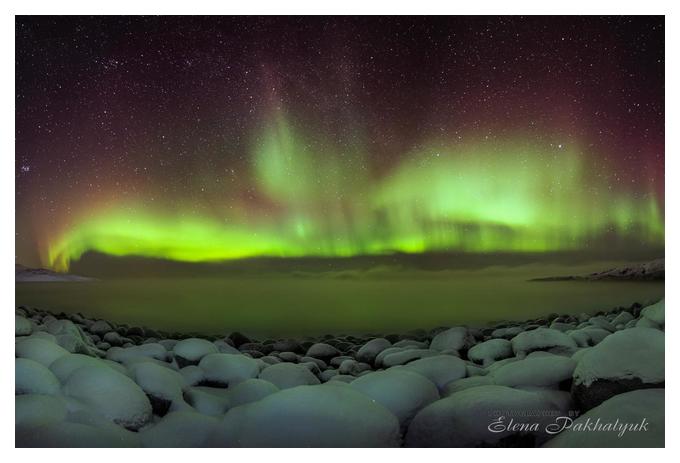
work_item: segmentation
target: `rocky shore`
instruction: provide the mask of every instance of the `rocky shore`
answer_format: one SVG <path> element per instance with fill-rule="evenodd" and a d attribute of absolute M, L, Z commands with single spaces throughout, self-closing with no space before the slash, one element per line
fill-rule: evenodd
<path fill-rule="evenodd" d="M 644 308 L 638 304 L 598 314 L 574 316 L 554 314 L 534 321 L 500 323 L 487 327 L 448 327 L 379 336 L 328 335 L 317 338 L 254 340 L 236 331 L 226 336 L 206 336 L 172 333 L 87 318 L 80 314 L 56 314 L 24 306 L 16 309 L 15 336 L 15 422 L 17 447 L 462 447 L 514 446 L 589 447 L 664 447 L 664 300 Z"/>

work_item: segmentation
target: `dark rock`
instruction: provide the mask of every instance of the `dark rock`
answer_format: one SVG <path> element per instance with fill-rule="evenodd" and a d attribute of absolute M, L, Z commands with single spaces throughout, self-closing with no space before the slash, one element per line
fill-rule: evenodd
<path fill-rule="evenodd" d="M 615 380 L 597 380 L 588 386 L 581 384 L 573 384 L 571 391 L 574 402 L 578 409 L 584 412 L 598 406 L 605 401 L 617 395 L 639 389 L 656 388 L 665 388 L 665 382 L 655 383 L 644 383 L 638 378 L 626 379 L 623 378 Z"/>
<path fill-rule="evenodd" d="M 239 332 L 232 332 L 228 337 L 232 342 L 234 347 L 238 347 L 243 344 L 245 344 L 251 342 L 251 339 Z"/>

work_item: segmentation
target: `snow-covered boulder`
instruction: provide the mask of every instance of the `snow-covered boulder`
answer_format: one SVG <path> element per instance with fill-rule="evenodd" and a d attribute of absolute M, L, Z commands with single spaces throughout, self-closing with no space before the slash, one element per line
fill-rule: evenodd
<path fill-rule="evenodd" d="M 371 370 L 371 366 L 367 363 L 359 362 L 353 359 L 347 359 L 340 364 L 338 369 L 338 373 L 341 374 L 356 376 L 364 372 Z"/>
<path fill-rule="evenodd" d="M 15 317 L 15 336 L 27 336 L 31 334 L 33 330 L 31 322 L 26 318 L 17 314 Z"/>
<path fill-rule="evenodd" d="M 452 351 L 459 351 L 468 348 L 474 341 L 474 340 L 465 327 L 453 327 L 437 334 L 432 340 L 430 348 L 434 350 L 451 352 Z"/>
<path fill-rule="evenodd" d="M 148 422 L 152 414 L 152 408 L 149 400 L 142 389 L 130 378 L 106 366 L 84 366 L 73 373 L 63 387 L 63 393 L 67 396 L 72 397 L 93 408 L 112 421 L 126 428 L 136 430 Z"/>
<path fill-rule="evenodd" d="M 545 426 L 553 419 L 550 415 L 555 406 L 551 401 L 536 393 L 495 385 L 475 387 L 463 390 L 431 404 L 418 413 L 409 426 L 405 439 L 406 446 L 415 447 L 467 447 L 490 446 L 532 446 L 542 443 L 546 439 Z M 525 417 L 527 410 L 540 410 L 545 413 L 526 420 L 516 417 Z M 513 417 L 516 422 L 527 421 L 522 429 L 509 427 L 509 422 Z"/>
<path fill-rule="evenodd" d="M 358 361 L 363 362 L 370 364 L 373 364 L 377 355 L 384 350 L 392 345 L 390 341 L 384 338 L 375 338 L 365 343 L 359 350 L 356 357 Z"/>
<path fill-rule="evenodd" d="M 536 328 L 538 329 L 523 332 L 512 338 L 511 342 L 513 350 L 516 356 L 523 357 L 532 352 L 538 350 L 570 355 L 578 347 L 575 341 L 568 335 L 560 331 L 547 328 Z"/>
<path fill-rule="evenodd" d="M 52 362 L 65 355 L 69 355 L 69 352 L 60 346 L 52 342 L 37 337 L 29 336 L 18 341 L 15 346 L 15 352 L 17 357 L 31 359 L 47 367 L 51 365 Z"/>
<path fill-rule="evenodd" d="M 474 387 L 488 385 L 493 385 L 494 381 L 492 375 L 488 375 L 484 376 L 476 376 L 463 378 L 447 383 L 441 391 L 441 397 L 447 397 L 457 392 Z"/>
<path fill-rule="evenodd" d="M 204 415 L 213 416 L 219 416 L 223 415 L 230 405 L 226 390 L 222 389 L 207 387 L 192 387 L 187 389 L 184 394 L 184 398 L 189 405 L 197 412 Z M 170 411 L 176 411 L 173 406 Z M 180 403 L 178 400 L 173 405 Z"/>
<path fill-rule="evenodd" d="M 390 370 L 369 373 L 351 382 L 351 387 L 361 392 L 387 408 L 398 418 L 401 426 L 405 428 L 420 409 L 439 399 L 438 389 L 431 381 L 420 374 L 403 369 L 388 369 Z"/>
<path fill-rule="evenodd" d="M 290 363 L 279 363 L 265 368 L 259 373 L 259 378 L 267 381 L 275 385 L 280 389 L 285 389 L 303 385 L 311 385 L 320 383 L 319 379 L 307 368 L 302 365 Z"/>
<path fill-rule="evenodd" d="M 665 389 L 642 389 L 628 392 L 614 396 L 575 419 L 566 417 L 556 420 L 555 426 L 551 430 L 560 433 L 546 443 L 544 447 L 585 448 L 597 447 L 610 448 L 619 448 L 623 447 L 638 448 L 665 447 Z M 588 431 L 599 422 L 602 429 L 596 432 Z M 623 424 L 629 425 L 627 429 L 623 429 Z"/>
<path fill-rule="evenodd" d="M 160 448 L 174 447 L 181 448 L 199 448 L 204 446 L 209 436 L 213 433 L 219 422 L 216 418 L 193 412 L 172 412 L 163 417 L 159 422 L 143 430 L 140 434 L 143 447 Z"/>
<path fill-rule="evenodd" d="M 636 389 L 663 387 L 665 380 L 665 369 L 664 332 L 653 328 L 637 327 L 616 332 L 609 336 L 582 356 L 574 369 L 572 393 L 577 404 L 583 409 L 593 408 L 612 396 Z"/>
<path fill-rule="evenodd" d="M 279 388 L 270 382 L 262 379 L 248 379 L 236 385 L 228 390 L 228 398 L 231 407 L 234 407 L 245 404 L 258 401 L 274 393 L 279 391 Z"/>
<path fill-rule="evenodd" d="M 38 427 L 61 422 L 65 420 L 68 412 L 66 402 L 62 397 L 49 395 L 29 394 L 15 396 L 15 427 L 18 435 L 21 429 L 29 432 Z"/>
<path fill-rule="evenodd" d="M 316 343 L 309 347 L 307 351 L 306 356 L 321 360 L 325 362 L 329 362 L 333 357 L 335 357 L 342 354 L 337 348 L 325 343 Z"/>
<path fill-rule="evenodd" d="M 68 354 L 59 358 L 50 365 L 50 369 L 62 384 L 66 383 L 71 374 L 80 368 L 86 366 L 107 366 L 127 375 L 128 373 L 127 369 L 123 366 L 114 362 L 101 359 L 82 354 Z"/>
<path fill-rule="evenodd" d="M 612 319 L 612 324 L 617 327 L 619 326 L 617 325 L 624 325 L 628 323 L 635 318 L 633 316 L 630 312 L 626 311 L 621 311 L 617 316 Z"/>
<path fill-rule="evenodd" d="M 189 338 L 177 342 L 173 348 L 173 354 L 180 368 L 189 365 L 197 365 L 204 356 L 211 354 L 215 354 L 219 352 L 219 350 L 217 346 L 211 342 L 204 339 L 196 338 Z"/>
<path fill-rule="evenodd" d="M 402 351 L 393 353 L 384 357 L 382 360 L 382 365 L 387 368 L 399 365 L 403 365 L 415 360 L 436 356 L 441 354 L 438 350 L 407 347 Z"/>
<path fill-rule="evenodd" d="M 168 353 L 165 347 L 159 343 L 149 343 L 136 346 L 124 347 L 113 347 L 108 350 L 106 356 L 109 359 L 121 363 L 128 363 L 135 359 L 142 357 L 149 358 L 161 361 L 166 361 L 168 358 Z"/>
<path fill-rule="evenodd" d="M 56 395 L 60 393 L 60 383 L 56 376 L 47 368 L 43 365 L 33 360 L 24 358 L 15 358 L 15 394 L 33 394 Z"/>
<path fill-rule="evenodd" d="M 665 301 L 663 298 L 662 300 L 652 305 L 645 307 L 641 312 L 641 317 L 651 322 L 661 329 L 664 329 L 665 323 Z"/>
<path fill-rule="evenodd" d="M 184 385 L 188 387 L 197 385 L 205 379 L 205 375 L 203 370 L 199 367 L 195 365 L 189 365 L 179 370 L 179 373 L 183 376 L 184 380 Z"/>
<path fill-rule="evenodd" d="M 241 354 L 228 354 L 214 353 L 204 356 L 200 361 L 199 366 L 204 372 L 205 382 L 218 387 L 224 387 L 231 386 L 245 380 L 257 377 L 260 371 L 259 363 L 256 360 Z"/>
<path fill-rule="evenodd" d="M 401 368 L 418 373 L 424 376 L 434 383 L 441 392 L 447 383 L 457 380 L 466 376 L 466 369 L 465 362 L 456 356 L 450 355 L 438 355 L 413 361 Z"/>
<path fill-rule="evenodd" d="M 223 340 L 217 340 L 213 342 L 218 349 L 218 353 L 238 354 L 241 352 L 240 351 L 234 347 Z"/>
<path fill-rule="evenodd" d="M 491 337 L 496 338 L 511 339 L 524 331 L 523 326 L 512 326 L 510 327 L 505 327 L 496 329 L 491 333 Z"/>
<path fill-rule="evenodd" d="M 209 441 L 208 445 L 222 447 L 382 447 L 397 446 L 399 442 L 399 424 L 397 418 L 384 407 L 349 386 L 336 386 L 329 383 L 323 385 L 300 386 L 275 393 L 259 401 L 233 408 L 226 415 Z"/>
<path fill-rule="evenodd" d="M 184 385 L 184 377 L 179 373 L 169 368 L 161 366 L 151 362 L 140 362 L 129 367 L 135 381 L 148 396 L 152 406 L 154 415 L 164 416 L 167 412 L 174 401 L 182 400 L 182 393 Z"/>
<path fill-rule="evenodd" d="M 498 339 L 493 339 L 474 345 L 468 352 L 468 358 L 474 362 L 481 365 L 486 366 L 496 361 L 511 357 L 513 356 L 513 352 L 511 342 L 505 339 L 497 338 Z"/>
<path fill-rule="evenodd" d="M 571 380 L 576 362 L 570 358 L 551 354 L 543 355 L 530 355 L 525 358 L 505 365 L 495 370 L 491 374 L 495 384 L 512 387 L 524 386 L 543 387 L 551 387 L 557 389 L 559 384 Z"/>
<path fill-rule="evenodd" d="M 125 432 L 125 430 L 112 427 L 104 428 L 81 423 L 65 421 L 40 427 L 38 432 L 16 433 L 16 447 L 43 448 L 101 448 L 134 447 L 139 446 L 139 438 L 133 433 Z"/>

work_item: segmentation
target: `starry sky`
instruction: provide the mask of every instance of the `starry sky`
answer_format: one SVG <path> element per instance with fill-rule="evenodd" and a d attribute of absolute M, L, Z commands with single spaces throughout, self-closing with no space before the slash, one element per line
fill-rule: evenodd
<path fill-rule="evenodd" d="M 16 17 L 16 262 L 64 270 L 90 251 L 113 256 L 141 256 L 187 262 L 207 262 L 253 257 L 351 256 L 456 251 L 471 253 L 581 251 L 605 248 L 664 248 L 664 18 L 652 17 Z"/>

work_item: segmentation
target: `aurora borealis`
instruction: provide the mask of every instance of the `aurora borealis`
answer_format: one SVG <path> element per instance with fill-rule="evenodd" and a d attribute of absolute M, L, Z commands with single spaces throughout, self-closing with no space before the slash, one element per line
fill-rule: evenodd
<path fill-rule="evenodd" d="M 448 251 L 480 253 L 576 251 L 618 243 L 640 247 L 664 247 L 663 18 L 463 18 L 47 18 L 17 18 L 17 136 L 16 147 L 17 260 L 65 271 L 86 252 L 200 262 L 255 257 L 347 256 Z"/>

